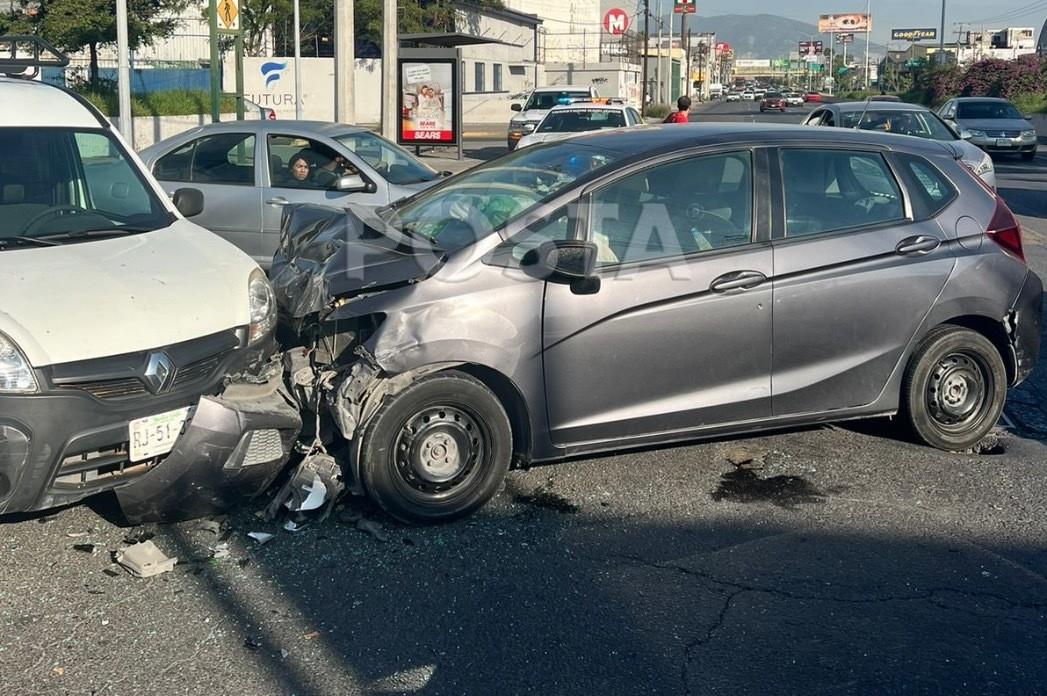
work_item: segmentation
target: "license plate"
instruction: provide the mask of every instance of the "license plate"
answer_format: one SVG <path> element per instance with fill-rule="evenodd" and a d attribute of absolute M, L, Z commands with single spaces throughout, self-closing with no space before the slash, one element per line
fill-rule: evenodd
<path fill-rule="evenodd" d="M 1013 147 L 1014 145 L 1012 139 L 1008 138 L 996 138 L 996 147 Z"/>
<path fill-rule="evenodd" d="M 184 430 L 190 411 L 189 406 L 179 409 L 134 420 L 129 423 L 129 457 L 132 462 L 142 461 L 169 453 L 173 448 L 178 438 Z"/>

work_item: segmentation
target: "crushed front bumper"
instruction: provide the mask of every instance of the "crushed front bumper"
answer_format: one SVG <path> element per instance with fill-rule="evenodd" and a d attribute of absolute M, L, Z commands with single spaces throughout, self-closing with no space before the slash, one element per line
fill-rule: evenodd
<path fill-rule="evenodd" d="M 129 520 L 186 518 L 206 513 L 239 497 L 255 495 L 264 491 L 283 467 L 301 427 L 301 419 L 277 372 L 262 383 L 233 382 L 217 396 L 156 398 L 145 404 L 109 404 L 81 395 L 41 395 L 0 398 L 0 513 L 35 511 L 72 503 L 100 492 L 114 490 Z M 136 418 L 187 406 L 194 408 L 171 453 L 143 462 L 128 461 L 128 423 Z"/>

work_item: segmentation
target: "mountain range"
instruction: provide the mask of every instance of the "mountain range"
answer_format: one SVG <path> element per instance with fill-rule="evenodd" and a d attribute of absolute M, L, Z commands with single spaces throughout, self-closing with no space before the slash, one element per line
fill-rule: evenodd
<path fill-rule="evenodd" d="M 820 40 L 828 42 L 829 35 L 818 35 L 816 25 L 784 17 L 768 14 L 753 15 L 724 15 L 708 17 L 690 16 L 687 27 L 693 32 L 715 32 L 717 42 L 726 42 L 732 45 L 736 58 L 751 59 L 769 59 L 789 56 L 798 50 L 798 42 L 804 40 Z M 865 47 L 864 35 L 856 34 L 854 44 L 848 46 L 848 53 L 857 51 L 864 55 Z M 875 43 L 870 43 L 870 54 L 882 56 L 886 54 L 886 47 Z M 679 32 L 679 18 L 674 24 Z"/>

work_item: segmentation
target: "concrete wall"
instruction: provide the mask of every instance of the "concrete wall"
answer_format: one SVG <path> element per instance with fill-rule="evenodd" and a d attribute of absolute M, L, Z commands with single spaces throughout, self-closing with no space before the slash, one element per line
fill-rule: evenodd
<path fill-rule="evenodd" d="M 594 86 L 601 97 L 615 97 L 625 99 L 632 105 L 639 109 L 642 91 L 640 66 L 626 63 L 600 63 L 583 65 L 579 63 L 558 63 L 545 65 L 547 86 Z"/>
<path fill-rule="evenodd" d="M 211 122 L 210 114 L 199 114 L 201 115 L 134 117 L 133 122 L 133 130 L 134 136 L 133 149 L 139 151 L 161 140 L 178 134 L 195 127 L 206 124 Z M 227 121 L 235 120 L 236 114 L 221 114 L 221 121 Z M 119 117 L 113 116 L 108 119 L 118 129 L 120 122 Z"/>

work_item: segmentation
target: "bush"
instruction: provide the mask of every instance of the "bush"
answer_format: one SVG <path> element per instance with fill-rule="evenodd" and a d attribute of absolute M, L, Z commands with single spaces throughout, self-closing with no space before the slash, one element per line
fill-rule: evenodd
<path fill-rule="evenodd" d="M 1034 93 L 1030 94 L 1017 94 L 1011 97 L 1011 100 L 1019 111 L 1024 114 L 1039 113 L 1047 113 L 1047 96 L 1043 93 Z"/>
<path fill-rule="evenodd" d="M 661 120 L 665 118 L 673 110 L 668 104 L 651 104 L 646 110 L 646 116 L 650 118 L 655 118 Z"/>
<path fill-rule="evenodd" d="M 131 104 L 132 116 L 198 115 L 210 113 L 210 93 L 205 91 L 193 91 L 173 90 L 144 94 L 132 95 Z M 77 91 L 106 115 L 117 115 L 119 111 L 118 95 L 115 89 L 108 89 L 104 86 L 92 84 L 83 86 Z M 232 113 L 236 110 L 235 98 L 229 95 L 222 95 L 220 109 L 224 113 Z"/>

